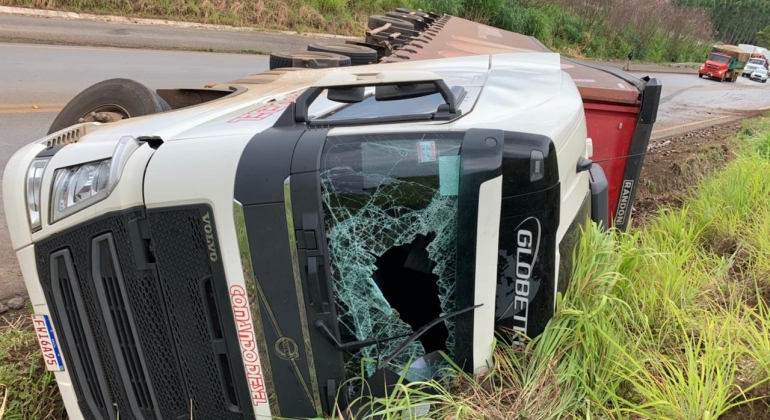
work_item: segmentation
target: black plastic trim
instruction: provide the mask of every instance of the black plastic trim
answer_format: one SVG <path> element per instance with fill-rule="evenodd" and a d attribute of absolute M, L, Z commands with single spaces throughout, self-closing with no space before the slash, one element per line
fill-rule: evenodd
<path fill-rule="evenodd" d="M 546 136 L 516 132 L 505 132 L 506 140 L 503 158 L 503 185 L 498 256 L 498 278 L 495 316 L 498 328 L 505 332 L 523 333 L 530 337 L 539 335 L 553 315 L 558 281 L 555 277 L 555 263 L 556 238 L 560 221 L 560 195 L 559 172 L 556 149 L 552 140 Z M 542 175 L 532 179 L 533 157 L 542 158 Z M 522 338 L 518 335 L 501 334 L 501 336 L 512 343 L 518 343 Z"/>
<path fill-rule="evenodd" d="M 313 256 L 304 248 L 305 240 L 304 230 L 318 233 L 314 236 L 318 241 L 324 236 L 318 229 L 323 225 L 318 213 L 320 208 L 320 185 L 317 180 L 321 149 L 325 142 L 327 130 L 307 130 L 305 125 L 293 125 L 286 121 L 283 127 L 274 127 L 256 135 L 245 148 L 240 160 L 235 180 L 235 199 L 242 204 L 254 271 L 258 286 L 263 330 L 256 333 L 264 338 L 268 353 L 260 356 L 268 360 L 273 381 L 271 385 L 276 394 L 270 397 L 276 401 L 282 417 L 305 417 L 318 415 L 321 408 L 316 406 L 316 400 L 321 395 L 312 395 L 312 378 L 326 366 L 342 366 L 340 352 L 317 360 L 316 371 L 311 371 L 307 345 L 311 345 L 312 353 L 321 345 L 332 346 L 317 329 L 312 327 L 315 317 L 333 313 L 333 302 L 330 291 L 323 292 L 331 283 L 322 281 L 328 269 L 316 244 Z M 295 245 L 290 242 L 285 197 L 286 187 L 290 188 L 290 198 L 296 201 L 291 229 L 299 229 L 301 233 Z M 312 288 L 307 281 L 310 257 L 314 258 L 318 280 Z M 303 291 L 296 290 L 294 267 L 295 262 L 301 274 Z M 309 317 L 303 320 L 297 308 L 303 304 Z M 318 338 L 313 340 L 305 336 L 303 324 L 307 326 L 310 334 Z M 292 246 L 297 246 L 297 258 L 303 262 L 293 261 Z M 322 374 L 324 378 L 344 380 L 342 376 Z M 280 118 L 293 117 L 290 108 Z M 332 407 L 322 407 L 327 414 L 332 414 Z M 304 296 L 304 302 L 298 302 L 298 291 Z M 284 345 L 289 345 L 293 351 L 286 354 Z"/>
<path fill-rule="evenodd" d="M 115 418 L 113 404 L 103 371 L 99 365 L 99 357 L 90 324 L 85 312 L 80 289 L 69 248 L 53 253 L 50 257 L 50 266 L 53 295 L 55 303 L 55 309 L 62 327 L 61 331 L 68 345 L 65 357 L 70 360 L 69 365 L 73 367 L 77 379 L 73 381 L 82 398 L 94 417 Z M 78 313 L 67 315 L 67 308 L 74 305 Z M 63 260 L 65 267 L 65 273 L 60 273 L 59 260 Z M 70 320 L 73 316 L 77 318 L 80 328 L 75 327 Z M 69 288 L 71 296 L 64 296 L 65 288 Z M 61 284 L 64 278 L 68 284 Z M 67 304 L 68 299 L 74 300 Z M 83 352 L 82 346 L 86 347 Z"/>
<path fill-rule="evenodd" d="M 610 226 L 609 207 L 609 185 L 603 169 L 598 165 L 592 165 L 589 171 L 590 179 L 591 205 L 591 219 L 605 230 Z"/>
<path fill-rule="evenodd" d="M 211 347 L 222 383 L 223 397 L 228 398 L 229 393 L 233 391 L 237 400 L 235 405 L 229 400 L 224 401 L 229 412 L 248 418 L 253 418 L 254 412 L 249 391 L 249 384 L 243 364 L 243 359 L 235 317 L 231 304 L 229 288 L 221 255 L 221 246 L 219 242 L 217 225 L 212 207 L 208 204 L 193 204 L 188 205 L 148 209 L 149 232 L 156 247 L 160 230 L 154 225 L 163 213 L 196 210 L 199 217 L 204 218 L 204 223 L 208 222 L 209 226 L 203 225 L 201 231 L 190 233 L 201 242 L 200 246 L 206 249 L 206 263 L 210 269 L 210 276 L 199 279 L 199 288 L 204 299 L 205 282 L 210 282 L 214 293 L 214 302 L 216 314 L 210 314 L 207 303 L 201 302 L 209 323 L 209 328 L 213 329 L 211 323 L 218 321 L 221 327 L 222 339 L 217 339 L 211 330 Z M 159 260 L 158 265 L 159 274 L 162 279 L 164 275 L 164 260 Z M 227 382 L 231 380 L 234 389 L 230 390 Z M 188 390 L 192 397 L 194 390 Z M 212 246 L 215 253 L 212 258 Z"/>
<path fill-rule="evenodd" d="M 136 414 L 150 415 L 154 414 L 155 418 L 161 418 L 152 384 L 147 369 L 147 365 L 134 323 L 134 318 L 120 267 L 112 234 L 108 233 L 92 239 L 91 247 L 92 253 L 91 261 L 92 277 L 103 314 L 115 357 L 132 410 Z M 106 241 L 108 253 L 105 257 L 102 253 L 102 245 Z M 112 277 L 113 285 L 105 284 Z"/>
<path fill-rule="evenodd" d="M 621 231 L 627 230 L 630 224 L 631 209 L 635 198 L 637 185 L 642 169 L 653 127 L 656 118 L 662 90 L 662 85 L 653 77 L 646 84 L 642 97 L 642 105 L 635 130 L 632 137 L 622 184 L 615 214 L 613 218 L 614 226 Z"/>
<path fill-rule="evenodd" d="M 238 165 L 234 190 L 234 196 L 244 207 L 254 204 L 284 202 L 284 180 L 290 175 L 292 155 L 300 138 L 307 128 L 303 126 L 290 127 L 270 128 L 254 136 L 245 147 Z"/>
<path fill-rule="evenodd" d="M 485 129 L 471 129 L 466 132 L 461 145 L 458 202 L 457 251 L 455 297 L 455 308 L 475 307 L 475 274 L 480 188 L 483 183 L 502 176 L 502 167 L 505 136 L 504 131 Z M 455 317 L 455 362 L 468 372 L 472 372 L 473 364 L 474 311 Z"/>

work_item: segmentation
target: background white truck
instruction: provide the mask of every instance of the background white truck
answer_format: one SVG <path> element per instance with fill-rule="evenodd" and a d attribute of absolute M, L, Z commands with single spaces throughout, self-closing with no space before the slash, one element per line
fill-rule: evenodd
<path fill-rule="evenodd" d="M 770 52 L 765 48 L 748 44 L 739 44 L 739 48 L 740 48 L 750 53 L 751 55 L 743 70 L 742 75 L 744 77 L 750 77 L 754 71 L 760 68 L 768 69 L 770 61 Z"/>

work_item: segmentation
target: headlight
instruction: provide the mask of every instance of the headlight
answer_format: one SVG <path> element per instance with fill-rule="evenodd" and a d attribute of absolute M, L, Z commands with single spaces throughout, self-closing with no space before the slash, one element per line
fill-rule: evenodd
<path fill-rule="evenodd" d="M 140 145 L 137 140 L 132 137 L 122 137 L 111 158 L 60 169 L 55 172 L 51 200 L 51 223 L 58 221 L 106 198 L 114 189 L 118 182 L 128 159 Z"/>
<path fill-rule="evenodd" d="M 34 231 L 41 227 L 41 198 L 42 180 L 45 168 L 51 158 L 36 158 L 31 164 L 28 171 L 26 186 L 26 201 L 28 210 L 29 222 L 31 230 Z"/>

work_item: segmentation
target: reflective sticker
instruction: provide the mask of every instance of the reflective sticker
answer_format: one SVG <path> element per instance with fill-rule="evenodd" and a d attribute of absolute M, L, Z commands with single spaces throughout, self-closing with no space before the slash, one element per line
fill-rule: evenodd
<path fill-rule="evenodd" d="M 48 315 L 32 315 L 33 324 L 41 350 L 47 370 L 51 371 L 60 372 L 65 370 L 63 360 L 58 345 L 57 340 Z"/>
<path fill-rule="evenodd" d="M 419 163 L 428 162 L 433 162 L 437 160 L 437 156 L 436 149 L 434 141 L 421 141 L 417 143 L 418 152 L 417 157 Z"/>

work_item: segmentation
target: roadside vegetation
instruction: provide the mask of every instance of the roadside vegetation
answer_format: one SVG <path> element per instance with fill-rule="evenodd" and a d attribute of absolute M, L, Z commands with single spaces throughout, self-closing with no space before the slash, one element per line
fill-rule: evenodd
<path fill-rule="evenodd" d="M 0 0 L 0 5 L 32 7 L 90 13 L 190 21 L 205 23 L 307 32 L 329 32 L 363 37 L 367 16 L 393 10 L 397 7 L 417 8 L 438 13 L 448 13 L 517 32 L 535 36 L 546 45 L 560 52 L 574 56 L 599 59 L 624 59 L 634 47 L 636 59 L 651 62 L 701 62 L 706 55 L 714 37 L 718 40 L 736 39 L 755 40 L 763 22 L 760 12 L 741 18 L 749 8 L 741 7 L 742 14 L 727 20 L 722 15 L 723 9 L 701 0 L 660 0 L 643 2 L 627 0 L 243 0 Z M 737 2 L 716 2 L 717 5 Z M 755 0 L 764 4 L 768 0 Z"/>
<path fill-rule="evenodd" d="M 35 334 L 32 329 L 32 323 L 27 311 L 21 311 L 0 316 L 0 420 L 56 420 L 66 418 L 53 373 L 45 369 Z"/>
<path fill-rule="evenodd" d="M 499 345 L 494 354 L 495 364 L 487 376 L 476 380 L 451 371 L 452 381 L 443 385 L 436 382 L 402 384 L 396 387 L 389 398 L 376 401 L 372 408 L 387 418 L 399 418 L 399 413 L 428 403 L 435 407 L 429 418 L 478 419 L 718 419 L 770 419 L 770 257 L 770 116 L 745 122 L 739 136 L 743 143 L 733 160 L 720 171 L 701 181 L 687 196 L 682 206 L 665 209 L 636 232 L 605 235 L 593 225 L 581 241 L 571 285 L 563 299 L 558 299 L 558 311 L 543 334 L 521 348 Z"/>
<path fill-rule="evenodd" d="M 605 234 L 592 225 L 581 241 L 569 290 L 558 301 L 558 311 L 543 334 L 522 347 L 497 346 L 493 365 L 488 375 L 474 379 L 450 370 L 447 381 L 400 384 L 388 398 L 376 401 L 372 408 L 385 419 L 426 418 L 495 420 L 512 419 L 618 419 L 749 420 L 770 419 L 770 235 L 770 115 L 745 121 L 732 145 L 731 156 L 712 154 L 712 159 L 728 163 L 694 184 L 681 201 L 663 210 L 632 232 Z M 57 419 L 65 417 L 53 376 L 45 371 L 28 315 L 17 313 L 0 317 L 0 420 Z M 432 411 L 420 418 L 415 414 L 422 405 L 431 403 Z"/>

